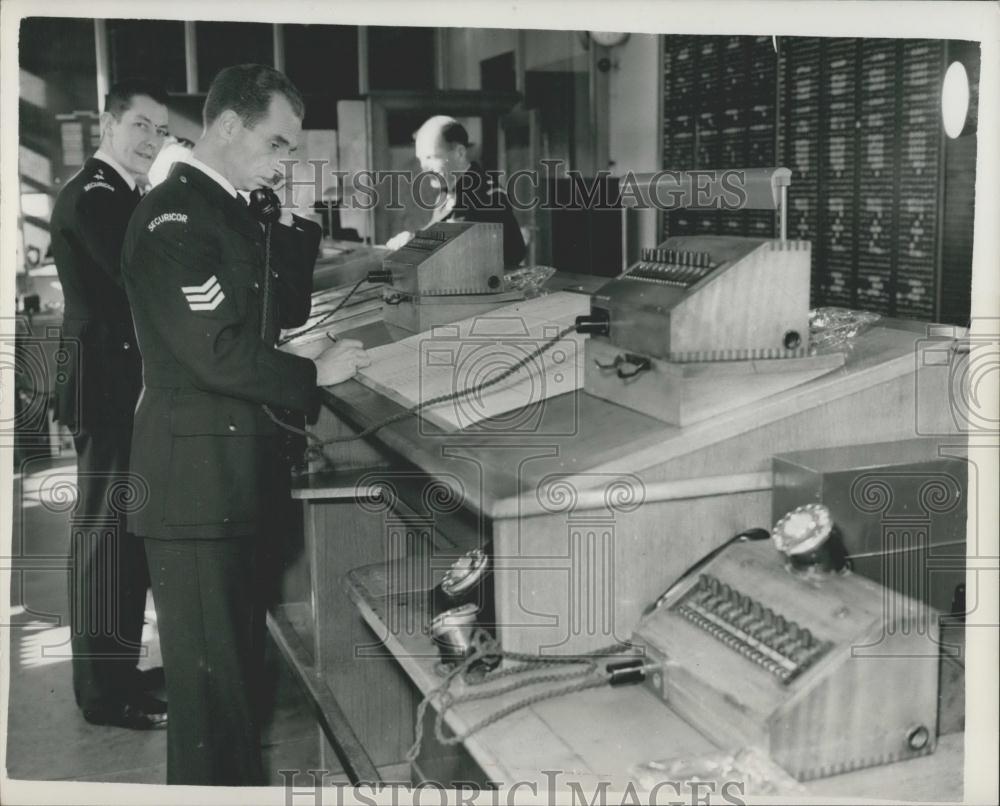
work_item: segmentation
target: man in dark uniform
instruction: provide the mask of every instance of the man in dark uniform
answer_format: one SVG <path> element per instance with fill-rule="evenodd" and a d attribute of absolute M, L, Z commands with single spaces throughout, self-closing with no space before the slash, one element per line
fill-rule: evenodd
<path fill-rule="evenodd" d="M 111 87 L 100 122 L 101 146 L 59 193 L 51 219 L 52 250 L 65 300 L 62 347 L 70 357 L 66 381 L 56 388 L 58 419 L 74 432 L 78 472 L 78 501 L 72 517 L 70 603 L 74 693 L 87 721 L 138 729 L 161 727 L 166 720 L 164 703 L 144 694 L 143 676 L 137 670 L 148 577 L 142 541 L 124 532 L 125 509 L 143 499 L 142 481 L 128 474 L 133 415 L 141 385 L 141 369 L 128 302 L 120 277 L 120 256 L 127 224 L 141 196 L 135 179 L 146 174 L 167 133 L 166 98 L 162 88 L 134 79 Z M 146 675 L 146 682 L 155 684 L 154 675 Z"/>
<path fill-rule="evenodd" d="M 525 256 L 525 244 L 505 191 L 494 186 L 479 164 L 468 159 L 467 153 L 469 141 L 466 129 L 453 118 L 445 116 L 434 116 L 421 125 L 414 137 L 416 158 L 420 161 L 422 170 L 431 174 L 431 184 L 439 191 L 429 225 L 442 221 L 458 221 L 498 223 L 503 226 L 503 252 L 505 268 L 511 269 L 517 266 Z M 413 232 L 404 231 L 391 238 L 386 245 L 391 249 L 399 249 L 413 237 Z"/>
<path fill-rule="evenodd" d="M 204 133 L 187 162 L 175 165 L 170 176 L 145 197 L 129 225 L 123 253 L 123 271 L 143 361 L 143 390 L 135 421 L 132 468 L 149 482 L 149 502 L 130 519 L 131 529 L 145 538 L 170 703 L 167 778 L 169 784 L 262 785 L 268 781 L 262 768 L 255 698 L 264 637 L 260 590 L 267 587 L 259 553 L 266 543 L 266 512 L 272 506 L 274 469 L 281 460 L 279 430 L 271 416 L 284 409 L 312 418 L 318 410 L 318 387 L 344 381 L 369 360 L 357 341 L 343 340 L 312 358 L 281 352 L 275 346 L 278 328 L 300 326 L 309 315 L 312 274 L 321 235 L 319 226 L 282 211 L 280 221 L 264 226 L 237 192 L 282 184 L 282 162 L 298 146 L 304 109 L 301 95 L 282 73 L 261 65 L 241 65 L 224 69 L 211 84 L 203 111 Z"/>

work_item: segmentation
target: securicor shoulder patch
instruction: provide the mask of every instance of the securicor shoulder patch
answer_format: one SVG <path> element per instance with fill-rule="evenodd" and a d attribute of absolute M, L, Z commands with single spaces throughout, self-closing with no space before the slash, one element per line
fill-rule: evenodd
<path fill-rule="evenodd" d="M 171 222 L 187 224 L 188 220 L 188 214 L 173 212 L 168 212 L 159 215 L 152 219 L 147 226 L 148 231 L 153 232 L 159 226 L 164 223 Z"/>
<path fill-rule="evenodd" d="M 215 310 L 224 299 L 225 295 L 215 275 L 212 275 L 203 285 L 193 286 L 180 287 L 192 311 L 208 311 Z"/>
<path fill-rule="evenodd" d="M 97 187 L 104 188 L 113 192 L 114 192 L 115 188 L 107 182 L 101 181 L 94 181 L 86 184 L 84 187 L 85 192 Z"/>

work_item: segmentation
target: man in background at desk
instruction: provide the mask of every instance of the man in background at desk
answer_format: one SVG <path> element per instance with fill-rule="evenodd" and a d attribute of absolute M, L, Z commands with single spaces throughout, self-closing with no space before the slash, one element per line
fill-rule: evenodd
<path fill-rule="evenodd" d="M 73 684 L 76 701 L 89 723 L 142 730 L 164 726 L 166 705 L 147 691 L 160 688 L 157 672 L 143 674 L 138 670 L 148 577 L 142 539 L 124 531 L 124 505 L 132 498 L 141 498 L 141 480 L 128 473 L 133 414 L 141 387 L 141 366 L 129 307 L 120 272 L 120 258 L 127 225 L 141 195 L 137 181 L 147 174 L 167 134 L 166 92 L 161 88 L 143 80 L 125 80 L 110 88 L 100 120 L 101 140 L 97 151 L 59 193 L 51 219 L 52 249 L 65 299 L 62 348 L 70 355 L 65 381 L 56 390 L 58 420 L 75 432 L 78 478 L 71 542 L 70 607 Z"/>
<path fill-rule="evenodd" d="M 250 207 L 237 192 L 281 185 L 283 163 L 300 141 L 304 106 L 300 93 L 283 74 L 259 64 L 225 68 L 212 82 L 203 109 L 204 133 L 187 162 L 176 165 L 169 178 L 150 192 L 133 215 L 123 248 L 123 271 L 143 361 L 143 393 L 136 412 L 132 456 L 133 470 L 148 481 L 149 498 L 130 522 L 135 533 L 144 536 L 157 614 L 171 714 L 168 730 L 167 784 L 201 785 L 266 785 L 261 756 L 258 713 L 264 638 L 264 596 L 276 567 L 266 560 L 276 533 L 269 517 L 278 496 L 287 495 L 288 468 L 283 465 L 278 419 L 286 409 L 314 420 L 319 408 L 318 388 L 346 380 L 369 361 L 357 341 L 344 340 L 312 356 L 293 355 L 275 348 L 279 328 L 298 327 L 309 317 L 313 269 L 320 240 L 319 227 L 282 209 L 262 191 Z"/>
<path fill-rule="evenodd" d="M 520 263 L 526 252 L 523 237 L 504 190 L 493 187 L 489 178 L 478 163 L 469 161 L 467 154 L 469 141 L 466 129 L 453 118 L 445 116 L 434 116 L 425 121 L 415 134 L 415 152 L 422 170 L 432 174 L 431 183 L 439 192 L 428 226 L 443 221 L 462 221 L 478 223 L 500 223 L 503 227 L 503 252 L 505 269 L 512 269 Z M 392 238 L 385 245 L 392 250 L 402 248 L 415 234 L 405 230 Z"/>

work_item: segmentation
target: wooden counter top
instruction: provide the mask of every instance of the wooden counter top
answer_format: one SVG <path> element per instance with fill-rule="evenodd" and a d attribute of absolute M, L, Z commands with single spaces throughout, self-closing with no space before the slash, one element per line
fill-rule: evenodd
<path fill-rule="evenodd" d="M 681 429 L 586 394 L 580 390 L 525 407 L 526 416 L 518 421 L 533 420 L 531 429 L 500 433 L 490 421 L 451 434 L 415 417 L 384 427 L 370 437 L 430 474 L 458 475 L 470 505 L 495 518 L 512 517 L 533 499 L 541 481 L 552 474 L 561 474 L 580 491 L 595 485 L 601 474 L 629 473 L 647 482 L 647 472 L 692 453 L 914 373 L 920 363 L 919 352 L 928 346 L 925 333 L 911 323 L 887 321 L 859 337 L 848 352 L 843 367 L 785 392 Z M 353 380 L 323 390 L 325 406 L 359 430 L 403 410 L 399 405 Z M 807 418 L 798 423 L 793 449 L 833 445 L 824 437 L 830 426 L 817 421 L 813 435 Z M 769 466 L 769 454 L 740 457 L 733 466 L 706 475 L 765 471 Z M 383 323 L 373 323 L 346 334 L 373 346 L 394 338 Z"/>

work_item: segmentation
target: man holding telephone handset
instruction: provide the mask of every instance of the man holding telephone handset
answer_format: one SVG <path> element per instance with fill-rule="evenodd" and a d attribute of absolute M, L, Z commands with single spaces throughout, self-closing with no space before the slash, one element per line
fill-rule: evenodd
<path fill-rule="evenodd" d="M 143 361 L 143 392 L 135 416 L 131 469 L 148 483 L 149 499 L 130 521 L 131 530 L 145 539 L 170 704 L 167 777 L 168 784 L 264 785 L 255 701 L 264 632 L 260 553 L 273 496 L 286 494 L 274 482 L 280 461 L 280 428 L 271 420 L 275 413 L 290 411 L 314 420 L 319 408 L 318 388 L 346 380 L 369 361 L 359 341 L 342 340 L 311 358 L 276 349 L 278 330 L 303 324 L 309 313 L 313 269 L 320 241 L 320 227 L 283 210 L 264 194 L 251 194 L 249 206 L 238 192 L 282 186 L 283 163 L 297 147 L 305 108 L 300 94 L 283 74 L 261 64 L 226 67 L 212 83 L 203 109 L 204 132 L 191 157 L 146 196 L 131 219 L 123 252 L 123 272 Z"/>

